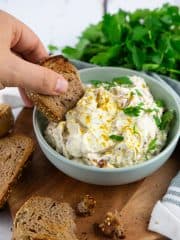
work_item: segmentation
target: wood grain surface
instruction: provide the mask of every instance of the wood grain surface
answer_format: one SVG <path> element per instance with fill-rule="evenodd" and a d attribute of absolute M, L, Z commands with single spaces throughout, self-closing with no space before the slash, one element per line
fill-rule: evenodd
<path fill-rule="evenodd" d="M 91 240 L 106 239 L 106 238 L 98 236 L 94 233 L 93 225 L 96 223 L 101 222 L 107 211 L 112 211 L 117 210 L 121 215 L 121 221 L 125 228 L 126 240 L 152 240 L 165 239 L 165 238 L 157 234 L 147 231 L 147 227 L 152 209 L 157 200 L 159 200 L 165 192 L 171 179 L 175 176 L 179 168 L 178 157 L 179 152 L 177 150 L 165 165 L 152 175 L 141 181 L 134 183 L 120 186 L 110 187 L 91 185 L 73 179 L 67 176 L 55 168 L 46 158 L 36 143 L 36 149 L 28 166 L 24 170 L 22 176 L 18 182 L 14 187 L 8 202 L 13 218 L 17 211 L 26 200 L 33 195 L 47 196 L 62 201 L 69 202 L 72 207 L 75 207 L 82 195 L 89 194 L 91 195 L 96 199 L 97 203 L 96 211 L 92 216 L 84 218 L 78 216 L 76 220 L 77 226 L 77 235 L 80 240 Z M 36 141 L 33 130 L 32 123 L 32 109 L 23 109 L 16 122 L 15 132 L 20 132 L 32 137 Z"/>

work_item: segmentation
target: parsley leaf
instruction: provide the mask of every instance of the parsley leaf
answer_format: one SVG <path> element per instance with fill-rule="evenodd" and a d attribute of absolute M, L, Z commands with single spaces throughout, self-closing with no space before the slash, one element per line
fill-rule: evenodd
<path fill-rule="evenodd" d="M 49 44 L 48 46 L 48 50 L 49 50 L 51 54 L 53 54 L 60 49 L 58 48 L 60 47 L 54 46 L 56 45 Z"/>
<path fill-rule="evenodd" d="M 157 145 L 157 138 L 153 138 L 155 139 L 152 139 L 148 146 L 148 148 L 147 152 L 151 152 L 151 151 L 155 150 L 155 149 Z"/>
<path fill-rule="evenodd" d="M 131 80 L 128 78 L 130 77 L 124 76 L 120 77 L 116 77 L 112 79 L 114 80 L 111 81 L 107 81 L 93 80 L 90 81 L 91 84 L 96 87 L 102 86 L 106 89 L 108 90 L 112 87 L 114 87 L 118 85 L 128 85 L 128 86 L 133 84 Z"/>
<path fill-rule="evenodd" d="M 142 93 L 137 89 L 135 89 L 136 92 L 138 96 L 142 96 Z"/>
<path fill-rule="evenodd" d="M 70 47 L 68 46 L 63 49 L 63 53 L 66 55 L 71 55 L 71 58 L 78 59 L 80 59 L 82 56 L 83 50 L 84 52 L 87 47 L 88 47 L 89 43 L 89 40 L 88 40 L 84 38 L 80 38 L 79 42 L 77 43 L 75 48 Z"/>
<path fill-rule="evenodd" d="M 142 109 L 142 107 L 143 103 L 138 104 L 137 106 L 133 107 L 128 107 L 123 109 L 123 112 L 127 115 L 131 116 L 135 116 L 135 117 L 139 116 Z"/>
<path fill-rule="evenodd" d="M 120 142 L 124 140 L 124 137 L 121 135 L 110 135 L 109 138 L 113 140 L 118 141 Z"/>
<path fill-rule="evenodd" d="M 166 111 L 163 115 L 161 119 L 161 124 L 160 129 L 163 130 L 167 129 L 174 118 L 174 112 L 169 110 L 170 111 Z"/>
<path fill-rule="evenodd" d="M 157 106 L 161 108 L 165 107 L 165 105 L 164 101 L 159 99 L 160 100 L 157 100 L 155 101 Z"/>
<path fill-rule="evenodd" d="M 101 86 L 103 82 L 99 80 L 91 80 L 90 82 L 93 86 L 98 87 L 100 84 Z"/>
<path fill-rule="evenodd" d="M 152 111 L 158 112 L 158 109 L 154 108 L 148 108 L 146 109 L 142 109 L 146 112 L 149 113 L 154 112 Z"/>
<path fill-rule="evenodd" d="M 133 130 L 133 134 L 138 134 L 139 133 L 136 125 L 134 123 Z"/>
<path fill-rule="evenodd" d="M 103 66 L 111 65 L 114 60 L 115 59 L 116 59 L 119 53 L 119 49 L 120 47 L 119 45 L 116 45 L 108 47 L 105 51 L 102 51 L 98 53 L 90 59 L 90 63 L 96 64 L 99 65 L 105 65 Z"/>
<path fill-rule="evenodd" d="M 137 116 L 135 117 L 139 116 L 141 110 L 142 109 L 138 106 L 134 107 L 128 107 L 124 109 L 123 110 L 126 115 L 133 116 Z"/>
<path fill-rule="evenodd" d="M 116 86 L 113 82 L 109 81 L 105 81 L 95 80 L 91 80 L 90 82 L 93 86 L 97 88 L 98 87 L 102 86 L 107 90 L 108 90 L 112 87 Z"/>
<path fill-rule="evenodd" d="M 158 116 L 154 115 L 153 117 L 158 128 L 160 129 L 161 127 L 161 120 Z"/>
<path fill-rule="evenodd" d="M 114 44 L 119 43 L 121 38 L 121 25 L 118 19 L 117 15 L 113 15 L 107 14 L 105 16 L 104 14 L 102 26 L 102 30 L 106 38 L 109 43 Z M 111 31 L 108 30 L 111 29 Z"/>
<path fill-rule="evenodd" d="M 122 77 L 117 77 L 113 78 L 112 82 L 115 83 L 117 83 L 119 85 L 132 85 L 133 83 L 130 79 L 129 77 L 125 76 L 120 76 Z"/>
<path fill-rule="evenodd" d="M 164 113 L 161 118 L 161 119 L 157 116 L 155 115 L 153 116 L 156 124 L 160 130 L 164 130 L 168 128 L 175 116 L 174 111 L 170 110 L 169 110 L 165 112 Z"/>

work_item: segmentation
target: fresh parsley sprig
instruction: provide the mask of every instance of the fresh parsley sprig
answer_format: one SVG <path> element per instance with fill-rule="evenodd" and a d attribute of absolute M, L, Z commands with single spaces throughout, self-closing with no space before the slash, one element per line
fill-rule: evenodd
<path fill-rule="evenodd" d="M 179 6 L 174 6 L 169 4 L 165 4 L 160 8 L 151 10 L 143 9 L 139 9 L 133 12 L 128 12 L 120 9 L 116 14 L 109 14 L 104 15 L 102 20 L 98 24 L 92 25 L 92 24 L 84 30 L 79 38 L 79 40 L 75 47 L 67 46 L 61 51 L 68 57 L 72 59 L 77 59 L 99 65 L 104 66 L 121 66 L 134 69 L 156 72 L 180 80 L 179 60 L 180 44 L 180 32 L 179 25 L 180 19 Z"/>

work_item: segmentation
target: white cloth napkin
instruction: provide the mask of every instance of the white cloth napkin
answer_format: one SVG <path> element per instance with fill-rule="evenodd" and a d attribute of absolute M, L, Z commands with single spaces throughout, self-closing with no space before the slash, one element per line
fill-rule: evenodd
<path fill-rule="evenodd" d="M 172 180 L 170 185 L 165 195 L 162 199 L 162 200 L 157 202 L 152 212 L 150 221 L 149 226 L 148 225 L 149 230 L 159 233 L 173 240 L 180 240 L 180 170 L 176 177 Z"/>
<path fill-rule="evenodd" d="M 12 107 L 13 113 L 16 119 L 22 109 L 24 105 L 24 104 L 21 98 L 20 97 L 19 92 L 17 88 L 7 87 L 9 88 L 6 88 L 2 90 L 0 90 L 0 103 L 6 103 L 10 105 Z"/>

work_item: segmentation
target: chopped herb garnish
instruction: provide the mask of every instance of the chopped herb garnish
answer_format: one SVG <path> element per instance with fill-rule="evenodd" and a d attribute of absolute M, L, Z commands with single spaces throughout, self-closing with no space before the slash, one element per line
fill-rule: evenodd
<path fill-rule="evenodd" d="M 165 107 L 165 104 L 163 100 L 157 100 L 155 101 L 157 106 L 163 108 L 161 107 Z"/>
<path fill-rule="evenodd" d="M 155 109 L 148 108 L 143 110 L 146 111 L 144 112 L 150 113 L 154 111 Z"/>
<path fill-rule="evenodd" d="M 133 130 L 133 134 L 138 134 L 139 133 L 136 125 L 134 123 Z"/>
<path fill-rule="evenodd" d="M 112 82 L 107 82 L 103 84 L 103 85 L 106 90 L 110 90 L 109 89 L 116 86 L 116 84 Z"/>
<path fill-rule="evenodd" d="M 152 108 L 148 108 L 146 109 L 142 109 L 146 112 L 149 113 L 154 112 L 152 111 L 158 112 L 158 109 L 154 108 L 150 109 Z"/>
<path fill-rule="evenodd" d="M 160 130 L 164 130 L 168 128 L 168 127 L 172 121 L 174 117 L 174 112 L 170 110 L 168 111 L 167 111 L 162 115 L 161 119 L 157 116 L 155 115 L 153 116 L 156 124 Z"/>
<path fill-rule="evenodd" d="M 163 115 L 161 119 L 161 122 L 160 129 L 163 130 L 167 129 L 168 127 L 172 121 L 174 117 L 174 112 L 169 110 L 170 111 L 166 111 Z"/>
<path fill-rule="evenodd" d="M 138 96 L 142 96 L 141 92 L 137 89 L 135 89 L 136 92 Z"/>
<path fill-rule="evenodd" d="M 134 107 L 128 107 L 124 109 L 123 108 L 124 113 L 130 116 L 139 116 L 141 110 L 142 109 L 138 106 Z"/>
<path fill-rule="evenodd" d="M 130 79 L 130 78 L 126 76 L 123 76 L 119 77 L 113 78 L 112 82 L 115 83 L 117 83 L 119 85 L 132 85 L 133 83 Z"/>
<path fill-rule="evenodd" d="M 155 139 L 151 140 L 151 142 L 149 143 L 147 152 L 151 152 L 151 151 L 155 150 L 155 149 L 157 145 L 157 138 L 153 138 Z"/>
<path fill-rule="evenodd" d="M 158 116 L 154 115 L 153 117 L 158 128 L 160 129 L 161 124 L 161 120 Z"/>
<path fill-rule="evenodd" d="M 110 135 L 109 138 L 116 141 L 123 141 L 124 139 L 125 138 L 121 135 Z"/>
<path fill-rule="evenodd" d="M 140 112 L 141 112 L 143 103 L 138 104 L 137 106 L 133 107 L 128 107 L 123 109 L 123 110 L 125 114 L 131 116 L 135 116 L 135 117 L 139 116 Z"/>
<path fill-rule="evenodd" d="M 90 83 L 95 86 L 97 87 L 98 86 L 102 84 L 103 82 L 99 80 L 91 80 Z"/>
<path fill-rule="evenodd" d="M 131 80 L 130 81 L 129 77 L 123 76 L 121 77 L 113 78 L 113 80 L 112 81 L 108 81 L 92 80 L 90 82 L 91 84 L 96 87 L 102 86 L 106 89 L 108 90 L 112 87 L 114 87 L 120 85 L 128 85 L 128 86 L 133 84 Z"/>
<path fill-rule="evenodd" d="M 109 90 L 111 86 L 112 87 L 115 85 L 111 82 L 105 81 L 95 80 L 91 80 L 90 82 L 93 86 L 98 87 L 102 86 L 106 89 Z"/>

